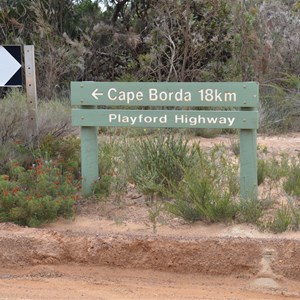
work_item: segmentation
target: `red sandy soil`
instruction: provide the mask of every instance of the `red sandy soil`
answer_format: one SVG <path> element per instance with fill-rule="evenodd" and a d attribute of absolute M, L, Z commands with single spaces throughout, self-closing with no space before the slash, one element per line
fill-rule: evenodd
<path fill-rule="evenodd" d="M 224 299 L 238 300 L 247 299 L 300 299 L 300 231 L 274 234 L 259 231 L 253 226 L 241 224 L 216 224 L 210 225 L 199 222 L 195 224 L 188 224 L 178 219 L 162 213 L 158 219 L 157 232 L 153 233 L 153 225 L 149 220 L 149 208 L 142 197 L 131 187 L 126 197 L 118 202 L 112 199 L 102 202 L 81 201 L 78 205 L 77 214 L 74 220 L 61 220 L 38 229 L 21 227 L 7 223 L 0 224 L 0 299 Z M 284 136 L 268 137 L 258 137 L 259 144 L 267 147 L 270 155 L 277 155 L 284 151 L 294 156 L 298 154 L 300 149 L 300 132 Z M 214 139 L 201 139 L 199 144 L 210 149 L 216 143 L 223 143 L 229 147 L 230 142 L 227 136 Z"/>

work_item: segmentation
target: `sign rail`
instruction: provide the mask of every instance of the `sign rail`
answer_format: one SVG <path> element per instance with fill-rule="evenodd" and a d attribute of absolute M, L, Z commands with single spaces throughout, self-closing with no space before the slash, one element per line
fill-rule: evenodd
<path fill-rule="evenodd" d="M 256 107 L 258 102 L 258 84 L 254 82 L 219 83 L 211 82 L 213 83 L 169 82 L 164 83 L 138 82 L 71 82 L 71 97 L 73 105 L 88 106 L 92 105 L 105 106 L 160 106 L 164 107 L 168 106 L 187 107 Z"/>
<path fill-rule="evenodd" d="M 112 127 L 129 127 L 152 128 L 215 128 L 238 129 L 258 129 L 258 113 L 255 111 L 248 112 L 236 111 L 201 111 L 179 110 L 172 111 L 164 110 L 107 110 L 73 109 L 72 114 L 73 126 L 89 126 Z"/>

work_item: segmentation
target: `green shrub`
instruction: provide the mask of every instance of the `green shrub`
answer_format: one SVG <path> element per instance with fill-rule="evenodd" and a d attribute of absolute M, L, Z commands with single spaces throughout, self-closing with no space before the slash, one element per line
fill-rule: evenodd
<path fill-rule="evenodd" d="M 216 187 L 217 187 L 222 191 L 227 193 L 234 197 L 239 194 L 239 177 L 238 173 L 239 165 L 233 160 L 228 156 L 228 152 L 224 145 L 217 145 L 207 154 L 206 154 L 198 148 L 197 152 L 198 156 L 199 165 L 195 164 L 196 168 L 195 173 L 198 170 L 211 177 Z"/>
<path fill-rule="evenodd" d="M 99 197 L 103 196 L 105 198 L 109 196 L 111 192 L 111 190 L 110 188 L 113 181 L 113 177 L 109 175 L 104 175 L 94 182 L 93 187 L 93 194 L 99 196 Z"/>
<path fill-rule="evenodd" d="M 20 143 L 26 143 L 27 133 L 24 124 L 26 124 L 28 116 L 26 102 L 26 96 L 17 90 L 15 89 L 8 94 L 0 101 L 0 145 L 3 145 L 9 142 L 11 142 L 15 144 Z"/>
<path fill-rule="evenodd" d="M 74 179 L 72 174 L 67 172 L 63 173 L 54 163 L 41 160 L 37 160 L 30 170 L 26 170 L 15 161 L 11 161 L 9 167 L 10 170 L 9 175 L 2 175 L 0 178 L 0 222 L 6 222 L 10 221 L 22 225 L 33 226 L 37 226 L 61 216 L 65 217 L 69 217 L 73 216 L 73 209 L 77 196 L 78 184 Z"/>
<path fill-rule="evenodd" d="M 273 158 L 265 162 L 265 168 L 264 166 L 265 176 L 270 178 L 271 180 L 275 182 L 286 176 L 290 173 L 290 165 L 289 158 L 287 154 L 282 154 L 280 160 L 275 158 Z"/>
<path fill-rule="evenodd" d="M 38 105 L 38 136 L 39 140 L 40 140 L 49 135 L 51 135 L 56 138 L 60 137 L 64 137 L 72 134 L 76 129 L 71 123 L 71 105 L 69 99 L 54 99 L 47 101 L 40 101 Z"/>
<path fill-rule="evenodd" d="M 28 110 L 26 102 L 26 95 L 17 90 L 14 90 L 5 96 L 0 102 L 0 141 L 2 145 L 7 143 L 20 144 L 26 147 L 29 145 L 29 138 L 32 139 L 28 135 L 28 128 L 26 127 L 28 116 Z M 67 136 L 74 132 L 75 128 L 71 123 L 71 108 L 70 103 L 66 100 L 60 100 L 56 99 L 49 101 L 40 101 L 38 105 L 37 121 L 38 125 L 38 136 L 33 138 L 41 141 L 46 137 L 50 135 L 55 138 Z"/>
<path fill-rule="evenodd" d="M 234 154 L 235 156 L 239 156 L 240 154 L 240 142 L 238 137 L 235 136 L 230 138 L 230 148 Z"/>
<path fill-rule="evenodd" d="M 188 221 L 203 220 L 213 222 L 233 220 L 237 211 L 237 206 L 233 200 L 238 191 L 237 186 L 237 168 L 229 160 L 225 158 L 224 149 L 219 147 L 215 147 L 210 154 L 205 154 L 199 147 L 197 150 L 197 160 L 194 160 L 194 166 L 189 168 L 183 168 L 184 172 L 183 178 L 179 184 L 173 187 L 173 189 L 168 195 L 174 200 L 170 202 L 166 206 L 170 212 Z"/>
<path fill-rule="evenodd" d="M 300 105 L 299 92 L 300 84 L 299 75 L 284 73 L 279 73 L 277 79 L 271 84 L 261 86 L 261 92 L 260 125 L 260 131 L 273 133 L 299 130 L 299 123 L 297 119 L 300 112 Z"/>
<path fill-rule="evenodd" d="M 98 157 L 99 161 L 99 179 L 94 184 L 94 194 L 100 197 L 107 197 L 113 192 L 118 200 L 120 200 L 121 195 L 125 193 L 127 190 L 128 175 L 127 174 L 127 150 L 128 144 L 121 138 L 117 138 L 102 136 L 100 140 L 99 147 L 99 153 Z"/>
<path fill-rule="evenodd" d="M 52 159 L 56 161 L 59 165 L 62 171 L 67 171 L 72 173 L 78 177 L 80 173 L 80 139 L 76 136 L 72 135 L 65 137 L 57 138 L 52 135 L 47 135 L 41 140 L 39 148 L 33 151 L 33 155 L 39 157 L 44 157 L 47 161 Z"/>
<path fill-rule="evenodd" d="M 251 198 L 253 199 L 241 199 L 238 208 L 238 218 L 237 218 L 239 222 L 251 223 L 252 224 L 258 224 L 259 220 L 263 215 L 263 205 L 261 201 L 255 198 Z"/>
<path fill-rule="evenodd" d="M 257 171 L 257 177 L 258 185 L 260 185 L 265 181 L 266 175 L 266 164 L 264 160 L 260 159 L 258 160 Z"/>
<path fill-rule="evenodd" d="M 7 163 L 11 160 L 16 160 L 26 169 L 33 163 L 36 157 L 43 157 L 47 160 L 54 158 L 60 162 L 60 166 L 65 170 L 73 170 L 79 176 L 80 157 L 79 152 L 79 139 L 69 135 L 76 129 L 71 124 L 70 104 L 65 101 L 56 100 L 44 102 L 39 101 L 37 117 L 38 117 L 38 136 L 33 138 L 39 140 L 39 147 L 33 149 L 29 142 L 28 129 L 26 125 L 28 117 L 28 110 L 26 102 L 26 95 L 14 89 L 3 98 L 0 102 L 0 174 L 8 172 L 7 167 Z"/>
<path fill-rule="evenodd" d="M 280 207 L 282 208 L 277 209 L 274 220 L 268 226 L 272 232 L 276 233 L 280 233 L 285 231 L 288 229 L 292 222 L 292 219 L 290 211 L 288 207 L 284 206 Z"/>
<path fill-rule="evenodd" d="M 299 229 L 300 219 L 300 209 L 297 204 L 298 201 L 296 199 L 292 198 L 288 198 L 288 206 L 291 213 L 292 221 L 291 228 L 295 230 L 297 230 Z"/>
<path fill-rule="evenodd" d="M 194 135 L 194 136 L 208 138 L 214 138 L 221 134 L 222 130 L 223 129 L 207 128 L 196 128 L 194 129 L 189 129 L 188 131 Z"/>
<path fill-rule="evenodd" d="M 181 181 L 183 177 L 183 169 L 192 167 L 194 163 L 195 146 L 188 146 L 188 141 L 184 140 L 182 136 L 176 137 L 174 134 L 170 133 L 165 136 L 162 134 L 153 137 L 149 136 L 141 138 L 130 147 L 130 158 L 128 167 L 130 171 L 130 179 L 137 187 L 140 192 L 147 194 L 160 193 L 161 189 L 170 189 L 173 185 Z"/>
<path fill-rule="evenodd" d="M 184 179 L 172 195 L 175 201 L 167 203 L 167 207 L 170 212 L 188 221 L 195 222 L 193 221 L 201 220 L 213 222 L 232 220 L 236 213 L 236 206 L 231 199 L 228 193 L 223 194 L 217 191 L 213 181 L 207 177 L 200 178 L 195 175 L 197 174 L 190 174 L 190 176 L 185 176 Z"/>
<path fill-rule="evenodd" d="M 283 184 L 284 190 L 285 190 L 287 194 L 292 195 L 298 197 L 300 197 L 300 162 L 298 158 L 298 160 L 294 159 L 292 162 L 289 173 L 288 173 Z"/>

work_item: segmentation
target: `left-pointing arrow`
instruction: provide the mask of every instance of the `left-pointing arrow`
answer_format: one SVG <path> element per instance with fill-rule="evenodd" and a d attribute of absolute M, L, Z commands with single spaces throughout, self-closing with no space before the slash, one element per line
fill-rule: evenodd
<path fill-rule="evenodd" d="M 98 96 L 102 96 L 104 94 L 100 92 L 98 92 L 98 89 L 95 89 L 92 93 L 91 95 L 97 100 L 99 100 Z"/>
<path fill-rule="evenodd" d="M 0 86 L 7 86 L 7 83 L 21 67 L 21 64 L 2 46 L 0 46 Z M 21 84 L 17 84 L 15 85 L 19 85 Z"/>

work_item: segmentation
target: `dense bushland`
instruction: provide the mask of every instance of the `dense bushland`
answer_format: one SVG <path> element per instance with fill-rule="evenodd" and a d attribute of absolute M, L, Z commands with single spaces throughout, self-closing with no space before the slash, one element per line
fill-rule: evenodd
<path fill-rule="evenodd" d="M 152 1 L 130 0 L 115 1 L 69 0 L 38 1 L 22 0 L 0 0 L 0 44 L 34 44 L 36 49 L 38 92 L 40 98 L 52 99 L 56 97 L 65 97 L 69 95 L 69 83 L 76 80 L 117 81 L 259 81 L 261 88 L 261 130 L 270 131 L 298 130 L 299 103 L 300 37 L 299 29 L 300 21 L 299 1 L 264 0 L 260 1 L 210 1 L 206 0 L 196 1 L 166 1 L 158 0 Z"/>

